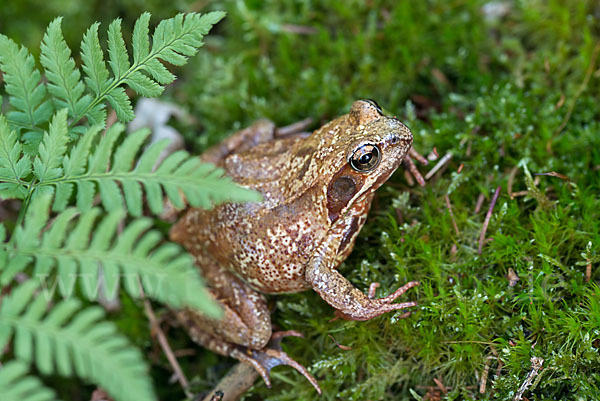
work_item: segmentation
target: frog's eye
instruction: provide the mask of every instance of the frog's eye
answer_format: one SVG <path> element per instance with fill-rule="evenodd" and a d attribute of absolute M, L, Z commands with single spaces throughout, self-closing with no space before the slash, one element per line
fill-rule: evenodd
<path fill-rule="evenodd" d="M 369 144 L 364 144 L 357 148 L 353 153 L 349 160 L 351 167 L 355 170 L 359 172 L 368 172 L 376 168 L 380 161 L 380 152 L 379 148 L 375 145 Z"/>

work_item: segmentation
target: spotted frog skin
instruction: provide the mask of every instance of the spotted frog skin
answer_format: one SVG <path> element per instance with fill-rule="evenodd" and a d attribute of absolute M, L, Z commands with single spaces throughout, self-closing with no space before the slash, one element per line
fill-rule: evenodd
<path fill-rule="evenodd" d="M 387 297 L 376 299 L 361 292 L 338 272 L 337 268 L 352 250 L 356 238 L 365 221 L 375 192 L 399 166 L 411 148 L 413 138 L 409 129 L 397 119 L 385 116 L 374 101 L 355 101 L 349 113 L 326 124 L 312 133 L 280 136 L 272 123 L 263 121 L 235 134 L 200 157 L 220 167 L 240 185 L 260 192 L 264 198 L 261 202 L 240 204 L 230 203 L 217 206 L 211 210 L 191 209 L 172 227 L 170 238 L 182 244 L 195 258 L 213 297 L 223 307 L 224 317 L 220 320 L 211 320 L 192 310 L 179 311 L 178 316 L 194 340 L 218 353 L 234 357 L 255 367 L 269 386 L 269 369 L 280 364 L 291 365 L 307 377 L 320 393 L 317 383 L 304 368 L 280 350 L 279 341 L 284 335 L 299 335 L 295 332 L 272 333 L 270 316 L 264 294 L 290 293 L 313 289 L 345 319 L 367 320 L 387 312 L 414 306 L 415 302 L 391 303 L 399 296 L 418 283 L 410 282 Z"/>

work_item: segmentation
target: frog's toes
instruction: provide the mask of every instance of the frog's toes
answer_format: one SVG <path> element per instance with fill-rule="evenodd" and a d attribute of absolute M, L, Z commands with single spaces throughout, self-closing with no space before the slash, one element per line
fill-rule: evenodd
<path fill-rule="evenodd" d="M 273 333 L 270 341 L 264 349 L 256 350 L 247 349 L 245 353 L 240 351 L 233 356 L 242 361 L 251 364 L 257 371 L 263 379 L 267 387 L 271 387 L 270 374 L 271 369 L 280 365 L 287 365 L 292 367 L 302 374 L 313 386 L 320 395 L 322 392 L 317 381 L 308 371 L 306 368 L 288 356 L 281 348 L 280 342 L 283 338 L 288 336 L 303 337 L 302 333 L 291 330 Z"/>
<path fill-rule="evenodd" d="M 389 304 L 400 296 L 407 292 L 410 289 L 421 284 L 417 281 L 412 281 L 399 288 L 391 294 L 385 297 L 378 299 L 377 301 L 384 304 Z M 414 306 L 418 305 L 414 302 L 407 302 L 406 305 L 411 304 L 404 307 Z M 400 306 L 396 309 L 402 309 Z M 399 305 L 403 305 L 405 304 L 396 304 Z"/>

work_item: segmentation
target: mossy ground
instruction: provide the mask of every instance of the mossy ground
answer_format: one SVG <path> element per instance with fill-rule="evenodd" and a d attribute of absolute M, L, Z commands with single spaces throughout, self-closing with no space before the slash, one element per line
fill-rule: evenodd
<path fill-rule="evenodd" d="M 512 399 L 530 371 L 532 356 L 544 358 L 543 367 L 525 395 L 529 399 L 591 400 L 600 398 L 600 79 L 600 4 L 593 0 L 489 2 L 475 0 L 383 1 L 239 1 L 213 1 L 208 8 L 227 10 L 228 16 L 206 39 L 206 46 L 166 95 L 193 113 L 198 124 L 177 127 L 185 134 L 189 148 L 198 152 L 235 130 L 266 116 L 282 126 L 312 116 L 316 126 L 346 111 L 356 98 L 372 98 L 407 124 L 415 135 L 415 148 L 427 155 L 434 147 L 441 156 L 451 152 L 452 160 L 423 187 L 409 186 L 400 171 L 379 190 L 370 217 L 342 271 L 357 287 L 366 290 L 371 281 L 381 282 L 380 296 L 413 279 L 423 283 L 406 297 L 420 303 L 407 320 L 391 313 L 367 322 L 331 321 L 334 311 L 313 292 L 271 298 L 276 308 L 272 319 L 278 328 L 300 330 L 307 338 L 285 340 L 285 350 L 312 370 L 325 392 L 321 399 L 391 400 L 416 399 Z M 209 389 L 234 362 L 198 349 L 179 329 L 168 333 L 175 349 L 192 348 L 197 353 L 179 359 L 198 391 Z M 119 14 L 132 21 L 146 8 L 158 15 L 199 8 L 197 3 L 183 0 L 172 4 L 123 2 L 113 8 L 95 7 L 70 13 L 84 27 L 69 30 L 69 17 L 63 23 L 68 35 L 77 39 L 94 19 L 109 20 Z M 176 384 L 169 383 L 170 368 L 146 331 L 140 329 L 140 307 L 128 302 L 119 323 L 136 344 L 145 345 L 156 363 L 153 373 L 162 400 L 186 398 Z M 292 400 L 317 399 L 309 383 L 289 367 L 273 371 L 273 389 L 258 382 L 246 399 Z M 496 188 L 500 188 L 481 253 L 477 250 L 484 220 Z M 0 20 L 3 32 L 21 41 L 16 21 Z M 513 287 L 508 284 L 510 268 L 520 279 Z M 479 196 L 485 197 L 480 211 L 475 211 Z M 70 15 L 59 7 L 46 12 Z M 485 391 L 480 393 L 481 381 L 487 375 Z M 39 21 L 40 33 L 49 20 Z M 336 342 L 352 349 L 339 349 Z M 534 175 L 553 172 L 561 175 Z"/>

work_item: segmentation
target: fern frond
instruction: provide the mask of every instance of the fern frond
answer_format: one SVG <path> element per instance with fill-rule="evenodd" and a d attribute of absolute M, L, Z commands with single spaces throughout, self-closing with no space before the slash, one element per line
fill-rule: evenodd
<path fill-rule="evenodd" d="M 73 125 L 86 116 L 96 122 L 103 102 L 107 100 L 114 109 L 120 121 L 129 121 L 133 119 L 133 109 L 122 85 L 127 85 L 143 96 L 152 97 L 160 95 L 164 89 L 164 85 L 172 82 L 175 76 L 167 70 L 160 60 L 176 65 L 183 65 L 203 44 L 202 40 L 212 26 L 225 16 L 224 12 L 213 12 L 203 15 L 196 13 L 180 14 L 173 18 L 160 22 L 152 37 L 152 46 L 150 50 L 149 28 L 150 13 L 144 13 L 135 24 L 133 39 L 133 63 L 131 63 L 122 35 L 120 20 L 115 20 L 108 28 L 109 44 L 109 64 L 113 74 L 111 79 L 107 80 L 109 74 L 104 61 L 104 55 L 98 41 L 98 30 L 96 24 L 89 29 L 82 42 L 82 52 L 83 68 L 86 75 L 86 82 L 95 96 L 85 109 L 81 110 L 74 116 Z"/>
<path fill-rule="evenodd" d="M 58 302 L 48 311 L 50 298 L 43 293 L 35 294 L 39 287 L 37 280 L 32 279 L 20 285 L 9 295 L 3 298 L 0 308 L 0 349 L 4 348 L 12 338 L 14 343 L 14 352 L 17 358 L 28 363 L 34 363 L 42 374 L 58 373 L 64 376 L 71 376 L 74 372 L 80 377 L 91 381 L 106 389 L 114 398 L 121 401 L 132 400 L 156 400 L 147 371 L 147 367 L 140 352 L 123 336 L 119 334 L 115 325 L 105 320 L 103 310 L 99 307 L 91 307 L 81 310 L 81 302 L 74 298 Z M 0 389 L 2 386 L 1 379 L 3 370 L 0 370 Z M 23 374 L 17 366 L 16 373 Z"/>
<path fill-rule="evenodd" d="M 3 73 L 3 77 L 6 92 L 9 96 L 9 101 L 14 109 L 7 114 L 10 126 L 16 130 L 24 129 L 28 131 L 40 131 L 39 126 L 48 121 L 53 111 L 53 107 L 50 101 L 46 97 L 46 87 L 41 82 L 41 74 L 35 66 L 35 60 L 25 47 L 20 47 L 13 41 L 0 33 L 0 69 Z"/>
<path fill-rule="evenodd" d="M 4 199 L 17 198 L 23 199 L 27 194 L 27 187 L 28 183 L 23 179 L 31 173 L 31 160 L 28 156 L 24 156 L 22 152 L 22 145 L 17 139 L 17 131 L 11 130 L 5 117 L 0 113 L 0 198 Z"/>
<path fill-rule="evenodd" d="M 143 196 L 144 192 L 151 211 L 157 215 L 163 211 L 163 191 L 176 207 L 181 208 L 185 206 L 181 194 L 183 193 L 191 206 L 208 208 L 213 203 L 227 200 L 238 201 L 256 201 L 260 199 L 256 193 L 240 187 L 223 175 L 223 171 L 205 163 L 183 151 L 175 152 L 155 167 L 156 161 L 167 145 L 168 141 L 157 142 L 144 151 L 137 162 L 135 158 L 149 134 L 149 130 L 142 130 L 127 136 L 116 150 L 112 148 L 124 132 L 124 126 L 116 123 L 105 134 L 91 153 L 91 145 L 99 134 L 98 126 L 88 130 L 63 161 L 62 175 L 39 182 L 39 188 L 53 186 L 57 192 L 53 210 L 58 211 L 64 210 L 75 187 L 77 188 L 77 207 L 84 212 L 91 207 L 94 195 L 99 191 L 103 206 L 108 211 L 126 207 L 133 216 L 142 215 Z M 41 145 L 40 152 L 45 148 Z M 44 167 L 50 164 L 46 161 Z M 65 133 L 66 128 L 61 126 Z"/>
<path fill-rule="evenodd" d="M 32 203 L 24 225 L 15 229 L 13 242 L 4 245 L 8 258 L 7 266 L 0 267 L 0 283 L 4 285 L 11 281 L 17 273 L 35 261 L 34 275 L 44 281 L 57 269 L 57 277 L 50 290 L 58 290 L 65 296 L 71 296 L 76 280 L 86 298 L 95 299 L 103 281 L 105 292 L 115 297 L 122 280 L 127 292 L 134 297 L 140 297 L 140 281 L 147 296 L 175 307 L 192 307 L 214 316 L 219 311 L 209 298 L 191 257 L 178 246 L 169 242 L 161 243 L 162 237 L 157 231 L 149 230 L 153 223 L 147 218 L 132 220 L 121 232 L 117 233 L 124 214 L 121 210 L 113 211 L 98 221 L 100 209 L 94 208 L 80 215 L 73 209 L 68 209 L 56 217 L 48 228 L 44 229 L 48 222 L 49 196 L 38 196 Z"/>
<path fill-rule="evenodd" d="M 40 380 L 35 377 L 26 375 L 29 370 L 28 365 L 21 361 L 11 361 L 0 367 L 0 393 L 2 396 L 2 401 L 52 401 L 56 399 L 55 393 L 50 389 L 45 387 Z"/>
<path fill-rule="evenodd" d="M 41 53 L 40 60 L 45 70 L 45 74 L 48 80 L 48 90 L 54 97 L 57 108 L 67 108 L 70 116 L 75 116 L 81 114 L 87 107 L 91 101 L 91 96 L 84 95 L 85 87 L 84 83 L 80 80 L 81 76 L 79 69 L 75 67 L 75 62 L 71 56 L 71 52 L 64 39 L 61 29 L 62 18 L 60 17 L 52 21 L 49 25 L 44 35 L 41 46 Z"/>

